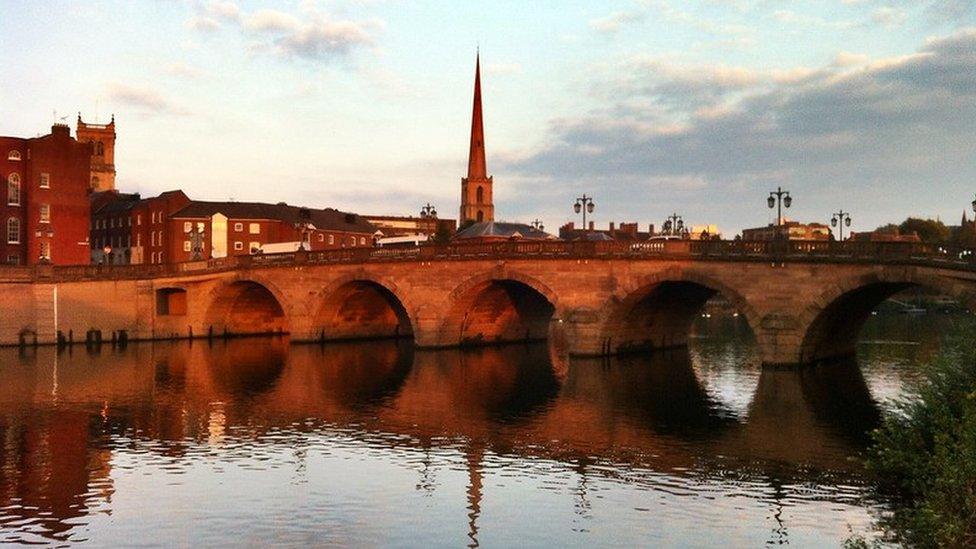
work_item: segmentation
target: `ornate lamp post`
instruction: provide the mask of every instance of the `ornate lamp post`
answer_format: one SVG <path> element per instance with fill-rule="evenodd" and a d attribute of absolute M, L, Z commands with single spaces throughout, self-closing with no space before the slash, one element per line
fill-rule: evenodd
<path fill-rule="evenodd" d="M 687 231 L 682 217 L 675 213 L 671 214 L 673 215 L 667 217 L 662 226 L 662 234 L 667 235 L 684 235 Z"/>
<path fill-rule="evenodd" d="M 777 223 L 778 226 L 782 226 L 783 222 L 782 215 L 782 207 L 790 208 L 792 201 L 789 191 L 783 191 L 779 186 L 776 191 L 770 192 L 767 202 L 769 208 L 773 208 L 778 206 Z"/>
<path fill-rule="evenodd" d="M 421 218 L 426 219 L 437 218 L 437 212 L 434 206 L 432 206 L 429 202 L 421 208 L 420 215 Z"/>
<path fill-rule="evenodd" d="M 583 230 L 587 230 L 586 219 L 586 213 L 592 213 L 595 207 L 593 200 L 593 197 L 589 197 L 584 193 L 581 197 L 577 197 L 573 207 L 576 214 L 582 213 Z"/>
<path fill-rule="evenodd" d="M 310 251 L 311 245 L 311 235 L 315 228 L 314 224 L 311 223 L 311 211 L 307 208 L 304 207 L 299 209 L 298 213 L 299 221 L 294 224 L 294 226 L 299 233 L 300 239 L 299 249 L 301 250 Z"/>
<path fill-rule="evenodd" d="M 196 261 L 202 259 L 202 251 L 204 240 L 204 228 L 202 222 L 191 225 L 190 230 L 185 232 L 186 237 L 191 243 L 192 259 Z"/>
<path fill-rule="evenodd" d="M 535 219 L 535 220 L 531 222 L 531 226 L 536 229 L 540 231 L 544 231 L 544 227 L 543 222 L 538 219 Z"/>
<path fill-rule="evenodd" d="M 107 244 L 102 248 L 103 254 L 103 263 L 108 264 L 112 264 L 112 251 L 113 249 L 111 245 Z"/>
<path fill-rule="evenodd" d="M 845 212 L 841 210 L 832 215 L 831 226 L 839 228 L 840 241 L 844 241 L 844 226 L 850 227 L 851 221 L 850 212 Z"/>

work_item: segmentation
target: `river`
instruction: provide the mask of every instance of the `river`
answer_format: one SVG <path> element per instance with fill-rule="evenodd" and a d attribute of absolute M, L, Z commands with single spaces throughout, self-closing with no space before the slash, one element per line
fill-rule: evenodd
<path fill-rule="evenodd" d="M 880 417 L 917 377 L 921 365 L 934 354 L 946 323 L 970 317 L 879 315 L 864 328 L 857 360 L 799 370 L 762 369 L 748 328 L 736 317 L 700 319 L 689 349 L 621 358 L 564 361 L 543 344 L 428 352 L 397 341 L 291 346 L 283 338 L 135 343 L 124 348 L 0 349 L 0 541 L 101 546 L 204 545 L 504 546 L 657 545 L 749 547 L 771 544 L 817 547 L 840 545 L 852 530 L 865 532 L 881 510 L 857 461 Z"/>

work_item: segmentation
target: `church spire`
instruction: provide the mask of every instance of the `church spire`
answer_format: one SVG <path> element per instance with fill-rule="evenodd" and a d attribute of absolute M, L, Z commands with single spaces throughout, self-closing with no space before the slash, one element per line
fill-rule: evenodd
<path fill-rule="evenodd" d="M 494 221 L 493 190 L 493 178 L 488 175 L 487 171 L 483 124 L 480 71 L 480 50 L 477 55 L 471 128 L 471 134 L 468 169 L 466 177 L 462 178 L 462 192 L 460 214 L 459 220 L 463 224 L 470 222 Z"/>
<path fill-rule="evenodd" d="M 467 176 L 469 180 L 482 179 L 487 178 L 487 173 L 485 153 L 482 108 L 480 74 L 480 50 L 476 58 L 476 67 L 471 132 L 468 172 Z"/>

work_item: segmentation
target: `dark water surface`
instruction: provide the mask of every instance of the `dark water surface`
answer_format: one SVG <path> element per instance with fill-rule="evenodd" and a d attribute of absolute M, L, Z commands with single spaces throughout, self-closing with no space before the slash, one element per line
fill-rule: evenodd
<path fill-rule="evenodd" d="M 137 344 L 122 350 L 0 349 L 0 543 L 87 544 L 94 546 L 324 544 L 365 546 L 662 545 L 746 547 L 787 543 L 796 546 L 838 546 L 854 530 L 865 530 L 879 509 L 855 460 L 880 414 L 917 377 L 920 363 L 933 354 L 947 317 L 878 316 L 865 327 L 857 361 L 796 371 L 760 369 L 747 328 L 735 319 L 703 319 L 690 350 L 608 360 L 575 360 L 570 364 L 551 356 L 546 344 L 467 351 L 419 351 L 406 344 L 381 343 L 293 346 L 275 339 Z"/>

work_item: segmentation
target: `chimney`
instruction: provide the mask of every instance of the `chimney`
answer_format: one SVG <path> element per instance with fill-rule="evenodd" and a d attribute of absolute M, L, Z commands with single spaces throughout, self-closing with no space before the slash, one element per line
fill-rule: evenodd
<path fill-rule="evenodd" d="M 52 125 L 51 134 L 59 136 L 70 137 L 70 127 L 65 124 L 57 123 Z"/>
<path fill-rule="evenodd" d="M 614 232 L 615 228 L 615 223 L 611 221 L 609 224 L 609 231 L 611 234 L 611 236 Z"/>
<path fill-rule="evenodd" d="M 594 221 L 590 221 L 589 224 L 589 230 L 592 231 L 595 229 L 595 223 Z"/>
<path fill-rule="evenodd" d="M 655 230 L 655 226 L 652 222 L 648 227 L 649 227 L 648 230 L 649 235 L 654 235 Z"/>

